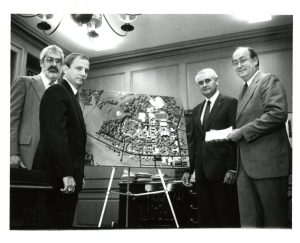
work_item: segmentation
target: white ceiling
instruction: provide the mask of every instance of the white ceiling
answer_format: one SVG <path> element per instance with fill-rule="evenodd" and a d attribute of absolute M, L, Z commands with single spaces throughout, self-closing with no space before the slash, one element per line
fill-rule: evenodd
<path fill-rule="evenodd" d="M 125 53 L 142 49 L 146 49 L 188 41 L 252 30 L 289 24 L 293 23 L 293 15 L 273 15 L 271 21 L 250 24 L 246 21 L 238 20 L 234 15 L 214 14 L 143 14 L 139 15 L 136 21 L 131 24 L 136 28 L 125 37 L 119 37 L 111 31 L 104 20 L 102 25 L 99 29 L 99 37 L 90 41 L 86 34 L 86 26 L 80 27 L 71 19 L 69 14 L 63 16 L 62 21 L 56 32 L 49 36 L 45 34 L 35 26 L 42 20 L 35 18 L 25 18 L 18 15 L 13 15 L 13 17 L 20 25 L 49 42 L 58 44 L 64 49 L 70 52 L 82 52 L 92 58 L 97 57 L 114 55 L 120 53 Z M 110 43 L 117 39 L 120 43 L 116 47 L 106 50 L 99 50 L 97 51 L 89 49 L 92 45 L 105 46 L 100 42 L 107 38 Z M 117 15 L 108 14 L 106 16 L 110 23 L 118 32 L 122 33 L 120 26 L 124 23 L 119 20 Z M 59 22 L 61 15 L 49 21 L 52 27 L 51 31 Z M 108 32 L 102 33 L 106 28 Z"/>

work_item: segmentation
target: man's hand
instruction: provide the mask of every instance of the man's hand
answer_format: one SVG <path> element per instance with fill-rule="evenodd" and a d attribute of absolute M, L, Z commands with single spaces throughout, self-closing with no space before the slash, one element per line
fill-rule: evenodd
<path fill-rule="evenodd" d="M 231 185 L 235 183 L 237 178 L 237 173 L 234 171 L 227 171 L 225 175 L 223 183 L 225 183 Z"/>
<path fill-rule="evenodd" d="M 19 155 L 11 155 L 10 158 L 10 168 L 26 168 L 26 167 L 21 159 Z"/>
<path fill-rule="evenodd" d="M 193 185 L 190 183 L 190 173 L 189 172 L 185 172 L 182 177 L 182 181 L 183 185 L 189 187 Z"/>
<path fill-rule="evenodd" d="M 240 129 L 235 129 L 230 133 L 229 133 L 226 139 L 227 140 L 235 142 L 237 142 L 242 139 L 242 133 Z"/>
<path fill-rule="evenodd" d="M 64 188 L 60 189 L 62 193 L 68 194 L 72 194 L 75 190 L 76 183 L 75 182 L 74 178 L 71 176 L 65 176 L 67 177 L 63 177 L 63 180 Z"/>

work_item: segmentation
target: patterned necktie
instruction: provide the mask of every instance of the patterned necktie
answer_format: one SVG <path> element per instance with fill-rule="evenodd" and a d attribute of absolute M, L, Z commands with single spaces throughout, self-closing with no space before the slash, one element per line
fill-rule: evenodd
<path fill-rule="evenodd" d="M 211 102 L 212 101 L 208 100 L 206 105 L 205 114 L 204 112 L 203 122 L 202 126 L 204 131 L 206 131 L 208 119 L 210 111 L 210 108 Z"/>
<path fill-rule="evenodd" d="M 48 85 L 48 87 L 52 86 L 55 82 L 56 81 L 50 81 Z"/>
<path fill-rule="evenodd" d="M 244 84 L 241 96 L 241 100 L 242 99 L 248 87 L 248 85 L 246 81 L 245 84 Z"/>

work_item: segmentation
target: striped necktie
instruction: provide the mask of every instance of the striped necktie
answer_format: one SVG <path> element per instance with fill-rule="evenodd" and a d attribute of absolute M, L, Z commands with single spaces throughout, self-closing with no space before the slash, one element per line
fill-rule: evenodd
<path fill-rule="evenodd" d="M 55 82 L 55 79 L 54 81 L 50 81 L 48 85 L 48 87 L 52 86 Z"/>

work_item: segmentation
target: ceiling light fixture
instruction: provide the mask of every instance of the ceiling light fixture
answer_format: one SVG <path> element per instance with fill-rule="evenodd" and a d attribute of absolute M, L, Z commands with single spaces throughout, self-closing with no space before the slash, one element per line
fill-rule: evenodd
<path fill-rule="evenodd" d="M 87 28 L 88 30 L 87 35 L 92 39 L 98 37 L 99 35 L 96 31 L 96 29 L 100 27 L 102 24 L 102 15 L 100 14 L 97 14 L 93 15 L 91 19 L 87 24 Z"/>
<path fill-rule="evenodd" d="M 119 36 L 123 37 L 127 36 L 127 33 L 134 30 L 134 27 L 130 23 L 136 20 L 139 14 L 119 14 L 119 19 L 126 23 L 121 26 L 121 30 L 126 33 L 120 33 L 115 30 L 109 22 L 104 14 L 71 14 L 71 19 L 80 26 L 85 25 L 87 26 L 87 34 L 90 39 L 96 38 L 100 35 L 96 31 L 97 28 L 101 27 L 103 18 L 112 31 Z M 36 17 L 43 21 L 37 24 L 37 28 L 43 31 L 44 34 L 51 35 L 57 30 L 60 25 L 62 21 L 63 17 L 62 17 L 57 25 L 51 32 L 47 32 L 52 28 L 48 21 L 48 20 L 54 18 L 53 14 L 43 14 L 27 15 L 19 14 L 20 16 L 25 17 Z"/>
<path fill-rule="evenodd" d="M 52 19 L 53 18 L 53 14 L 38 14 L 37 17 L 38 18 L 42 20 L 42 22 L 38 23 L 37 27 L 40 29 L 45 31 L 51 29 L 51 27 L 47 22 L 48 19 Z"/>
<path fill-rule="evenodd" d="M 121 26 L 121 28 L 122 30 L 127 32 L 130 31 L 134 30 L 134 26 L 130 24 L 132 22 L 136 20 L 138 15 L 139 14 L 119 14 L 119 19 L 124 22 L 125 22 L 125 24 Z"/>

